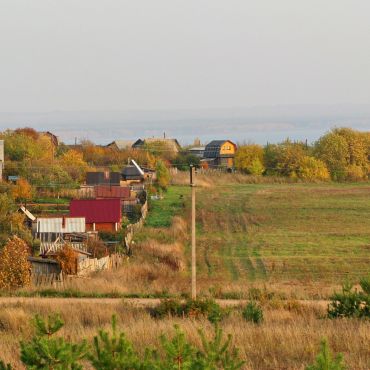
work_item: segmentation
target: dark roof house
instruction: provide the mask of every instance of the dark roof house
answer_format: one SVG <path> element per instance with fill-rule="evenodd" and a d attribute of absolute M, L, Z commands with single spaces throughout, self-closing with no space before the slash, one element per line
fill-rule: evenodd
<path fill-rule="evenodd" d="M 86 184 L 90 186 L 101 185 L 110 185 L 119 186 L 120 184 L 120 180 L 121 176 L 119 172 L 87 172 L 86 179 Z"/>
<path fill-rule="evenodd" d="M 126 166 L 122 171 L 122 178 L 126 181 L 134 180 L 139 181 L 140 181 L 144 180 L 145 174 L 142 168 L 133 160 L 131 160 L 130 165 Z"/>
<path fill-rule="evenodd" d="M 207 144 L 205 148 L 204 155 L 204 160 L 212 166 L 231 168 L 235 167 L 234 166 L 234 159 L 237 148 L 236 144 L 229 140 L 215 140 Z"/>

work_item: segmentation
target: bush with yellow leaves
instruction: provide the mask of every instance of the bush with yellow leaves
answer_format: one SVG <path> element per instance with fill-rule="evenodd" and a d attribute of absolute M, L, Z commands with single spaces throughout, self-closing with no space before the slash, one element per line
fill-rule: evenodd
<path fill-rule="evenodd" d="M 30 285 L 31 281 L 31 265 L 28 260 L 29 252 L 29 248 L 26 242 L 16 236 L 12 237 L 14 238 L 9 239 L 5 246 L 0 253 L 0 289 L 5 290 L 14 289 Z"/>

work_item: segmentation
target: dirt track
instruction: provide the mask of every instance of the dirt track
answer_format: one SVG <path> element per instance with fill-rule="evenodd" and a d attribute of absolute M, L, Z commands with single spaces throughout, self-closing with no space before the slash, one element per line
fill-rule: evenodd
<path fill-rule="evenodd" d="M 97 303 L 111 305 L 117 304 L 121 302 L 138 307 L 144 307 L 153 306 L 159 303 L 162 300 L 155 298 L 60 298 L 38 297 L 0 297 L 0 305 L 12 303 L 31 303 L 35 302 L 40 303 L 48 303 L 52 302 L 66 305 L 65 304 L 69 302 L 74 303 L 95 304 Z M 324 300 L 298 300 L 297 303 L 305 305 L 326 308 L 329 302 Z M 217 299 L 216 302 L 224 307 L 231 307 L 245 304 L 247 300 L 227 300 Z"/>

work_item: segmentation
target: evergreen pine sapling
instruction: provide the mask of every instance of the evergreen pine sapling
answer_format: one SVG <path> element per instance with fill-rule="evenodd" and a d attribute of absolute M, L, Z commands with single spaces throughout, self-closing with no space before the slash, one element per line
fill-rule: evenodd
<path fill-rule="evenodd" d="M 196 353 L 195 349 L 186 339 L 185 334 L 181 331 L 177 325 L 175 325 L 175 336 L 170 340 L 164 335 L 161 336 L 161 342 L 164 352 L 164 356 L 163 360 L 157 359 L 156 365 L 156 369 L 170 370 L 174 369 L 183 370 L 188 370 L 195 369 L 194 364 Z"/>
<path fill-rule="evenodd" d="M 214 370 L 218 369 L 231 370 L 238 370 L 242 368 L 245 363 L 244 361 L 240 360 L 237 348 L 230 348 L 232 336 L 228 335 L 226 340 L 223 340 L 223 330 L 216 325 L 214 327 L 214 336 L 211 341 L 207 341 L 204 333 L 201 329 L 198 332 L 201 338 L 203 350 L 198 353 L 198 356 L 196 369 L 205 369 Z"/>
<path fill-rule="evenodd" d="M 342 354 L 338 354 L 333 360 L 326 338 L 321 341 L 321 347 L 320 352 L 317 356 L 314 364 L 306 367 L 306 370 L 346 370 L 346 367 L 344 363 Z"/>
<path fill-rule="evenodd" d="M 141 362 L 131 343 L 126 338 L 124 333 L 117 333 L 117 321 L 116 316 L 112 316 L 112 334 L 110 334 L 106 331 L 100 330 L 98 335 L 94 339 L 93 348 L 91 354 L 89 355 L 89 359 L 94 368 L 102 370 L 123 370 L 150 369 L 150 367 L 146 367 Z"/>
<path fill-rule="evenodd" d="M 58 314 L 53 316 L 49 316 L 47 322 L 37 315 L 33 321 L 36 331 L 35 336 L 28 342 L 21 342 L 21 360 L 28 369 L 42 369 L 65 370 L 69 369 L 74 370 L 82 369 L 80 362 L 87 355 L 87 346 L 85 341 L 78 344 L 71 343 L 60 337 L 55 337 L 55 334 L 65 325 Z"/>

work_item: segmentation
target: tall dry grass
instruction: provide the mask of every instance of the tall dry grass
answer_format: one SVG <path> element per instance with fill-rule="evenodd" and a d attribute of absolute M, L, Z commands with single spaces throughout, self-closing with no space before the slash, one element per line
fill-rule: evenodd
<path fill-rule="evenodd" d="M 320 318 L 324 313 L 323 308 L 312 306 L 303 307 L 293 304 L 274 309 L 265 307 L 265 322 L 259 326 L 245 322 L 236 309 L 221 325 L 225 333 L 232 333 L 234 343 L 240 350 L 241 357 L 247 361 L 246 369 L 276 370 L 280 369 L 293 370 L 304 369 L 304 365 L 312 362 L 318 350 L 320 338 L 327 337 L 334 352 L 343 352 L 349 369 L 364 370 L 370 368 L 370 325 L 369 321 L 349 320 L 330 320 Z M 164 333 L 169 334 L 173 333 L 173 325 L 178 324 L 194 344 L 201 345 L 196 329 L 203 328 L 207 335 L 211 335 L 212 327 L 207 320 L 168 318 L 158 321 L 151 318 L 144 308 L 136 308 L 127 304 L 120 300 L 100 300 L 78 301 L 58 299 L 20 299 L 19 302 L 5 303 L 0 301 L 0 358 L 13 364 L 20 368 L 18 341 L 30 339 L 32 335 L 32 328 L 29 322 L 31 317 L 36 314 L 45 316 L 53 312 L 60 312 L 65 322 L 62 334 L 74 341 L 86 338 L 90 341 L 96 333 L 98 328 L 109 329 L 112 313 L 117 315 L 120 329 L 124 330 L 128 337 L 139 351 L 143 352 L 146 346 L 159 346 L 159 334 Z"/>

